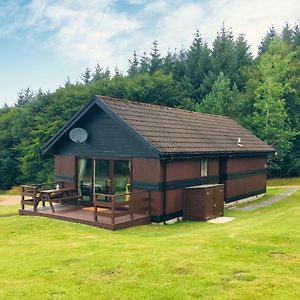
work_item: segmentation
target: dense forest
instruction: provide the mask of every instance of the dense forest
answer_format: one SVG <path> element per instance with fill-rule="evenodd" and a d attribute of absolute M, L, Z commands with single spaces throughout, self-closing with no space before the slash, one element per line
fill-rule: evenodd
<path fill-rule="evenodd" d="M 271 27 L 260 43 L 257 56 L 252 55 L 246 38 L 242 33 L 235 39 L 232 31 L 223 26 L 217 34 L 213 44 L 209 47 L 198 30 L 195 33 L 193 42 L 188 49 L 170 51 L 164 56 L 160 54 L 158 41 L 154 41 L 152 50 L 139 54 L 134 52 L 125 75 L 116 67 L 112 75 L 110 69 L 103 69 L 98 63 L 93 70 L 87 68 L 81 76 L 81 82 L 71 83 L 68 78 L 65 84 L 54 92 L 33 91 L 29 88 L 20 91 L 14 107 L 5 106 L 0 109 L 0 189 L 6 189 L 22 183 L 37 183 L 53 180 L 53 158 L 41 157 L 41 146 L 76 112 L 95 94 L 104 95 L 210 113 L 230 116 L 276 149 L 277 153 L 269 158 L 269 177 L 300 176 L 300 23 L 293 26 L 287 25 L 279 30 Z"/>

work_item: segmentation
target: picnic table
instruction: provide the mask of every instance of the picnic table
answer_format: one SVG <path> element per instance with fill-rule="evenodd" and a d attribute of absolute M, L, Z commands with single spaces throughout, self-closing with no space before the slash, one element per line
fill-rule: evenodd
<path fill-rule="evenodd" d="M 40 195 L 40 199 L 38 200 L 45 202 L 49 202 L 52 212 L 56 212 L 54 208 L 53 203 L 63 203 L 70 200 L 73 201 L 77 201 L 77 200 L 82 198 L 82 196 L 78 196 L 77 191 L 76 189 L 68 188 L 62 188 L 58 189 L 39 190 Z"/>

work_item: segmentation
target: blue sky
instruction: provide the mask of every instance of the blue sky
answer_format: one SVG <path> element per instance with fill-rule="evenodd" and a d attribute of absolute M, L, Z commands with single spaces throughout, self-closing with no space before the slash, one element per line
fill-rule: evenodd
<path fill-rule="evenodd" d="M 150 49 L 154 40 L 159 40 L 161 53 L 165 54 L 167 50 L 189 46 L 197 27 L 210 45 L 223 22 L 236 33 L 245 33 L 254 54 L 261 39 L 272 24 L 276 27 L 281 28 L 287 20 L 293 26 L 299 17 L 300 7 L 300 1 L 296 0 L 279 1 L 275 0 L 186 0 L 156 0 L 152 1 L 144 0 L 40 0 L 0 0 L 0 107 L 6 102 L 11 105 L 15 102 L 18 92 L 28 86 L 35 90 L 40 89 L 53 91 L 65 82 L 69 75 L 72 83 L 80 79 L 80 75 L 87 66 L 93 68 L 98 61 L 103 67 L 109 67 L 113 70 L 117 64 L 121 70 L 126 71 L 128 64 L 134 50 L 141 54 L 146 50 Z"/>

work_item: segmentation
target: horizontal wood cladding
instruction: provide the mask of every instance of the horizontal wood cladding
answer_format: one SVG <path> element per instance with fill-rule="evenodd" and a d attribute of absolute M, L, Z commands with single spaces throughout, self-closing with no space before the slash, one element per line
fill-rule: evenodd
<path fill-rule="evenodd" d="M 181 211 L 182 209 L 182 201 L 183 189 L 178 189 L 174 190 L 171 190 L 167 191 L 166 196 L 166 213 L 168 214 L 173 213 L 177 211 Z"/>
<path fill-rule="evenodd" d="M 209 176 L 205 177 L 200 177 L 187 179 L 170 181 L 166 182 L 166 190 L 172 190 L 196 185 L 214 183 L 218 183 L 219 181 L 219 176 Z M 157 190 L 162 191 L 163 189 L 163 182 L 149 182 L 133 181 L 132 184 L 133 188 L 138 189 L 142 189 Z"/>
<path fill-rule="evenodd" d="M 208 176 L 218 176 L 219 174 L 219 159 L 215 159 L 211 158 L 212 159 L 208 159 Z"/>
<path fill-rule="evenodd" d="M 172 181 L 189 179 L 196 178 L 200 176 L 201 162 L 200 158 L 196 160 L 168 161 L 167 164 L 167 181 Z M 219 159 L 215 159 L 211 158 L 209 159 L 208 160 L 208 176 L 217 176 L 219 173 Z"/>
<path fill-rule="evenodd" d="M 200 160 L 184 160 L 182 161 L 168 161 L 167 164 L 167 181 L 183 180 L 186 179 L 195 178 L 200 176 Z"/>
<path fill-rule="evenodd" d="M 266 162 L 267 160 L 266 156 L 259 156 L 255 157 L 251 157 L 231 158 L 227 159 L 227 174 L 236 173 L 247 171 L 247 172 L 256 170 L 260 170 L 265 169 Z"/>
<path fill-rule="evenodd" d="M 226 181 L 226 201 L 228 201 L 228 199 L 233 199 L 235 196 L 235 199 L 241 199 L 245 197 L 244 195 L 252 194 L 257 191 L 261 191 L 266 189 L 266 180 L 267 182 L 266 174 L 259 174 L 259 175 L 247 177 L 238 178 Z"/>
<path fill-rule="evenodd" d="M 55 154 L 64 154 L 82 157 L 157 157 L 157 151 L 149 145 L 149 147 L 137 137 L 136 134 L 130 132 L 126 126 L 122 125 L 116 120 L 103 111 L 101 108 L 95 105 L 80 119 L 77 122 L 72 128 L 81 127 L 87 131 L 88 135 L 86 142 L 80 143 L 75 143 L 69 139 L 69 129 L 55 145 L 53 149 Z"/>
<path fill-rule="evenodd" d="M 162 167 L 160 161 L 161 160 L 154 159 L 150 159 L 134 158 L 133 160 L 132 175 L 132 180 L 136 182 L 150 182 L 154 184 L 154 185 L 162 181 Z"/>

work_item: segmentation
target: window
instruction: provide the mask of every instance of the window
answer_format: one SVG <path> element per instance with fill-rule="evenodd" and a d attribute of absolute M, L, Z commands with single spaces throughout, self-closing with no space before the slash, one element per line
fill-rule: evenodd
<path fill-rule="evenodd" d="M 205 177 L 208 176 L 208 160 L 206 159 L 201 159 L 201 177 Z"/>

